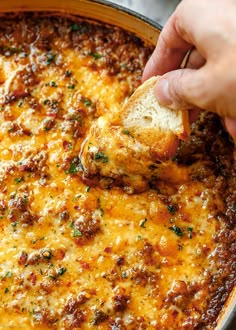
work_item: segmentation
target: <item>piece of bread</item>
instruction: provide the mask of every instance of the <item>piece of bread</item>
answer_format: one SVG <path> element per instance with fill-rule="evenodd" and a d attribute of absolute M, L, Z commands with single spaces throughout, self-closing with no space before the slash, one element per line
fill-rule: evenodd
<path fill-rule="evenodd" d="M 142 143 L 150 147 L 151 152 L 155 156 L 157 160 L 164 160 L 169 158 L 175 153 L 179 139 L 186 140 L 190 133 L 188 110 L 174 110 L 160 105 L 157 100 L 154 94 L 154 87 L 160 78 L 158 75 L 147 80 L 139 87 L 135 91 L 124 106 L 120 114 L 121 125 L 128 130 L 131 135 Z"/>

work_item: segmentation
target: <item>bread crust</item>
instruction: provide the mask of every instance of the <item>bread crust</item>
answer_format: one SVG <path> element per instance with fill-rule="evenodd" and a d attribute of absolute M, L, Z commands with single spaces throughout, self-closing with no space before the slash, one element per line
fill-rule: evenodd
<path fill-rule="evenodd" d="M 122 109 L 120 114 L 121 125 L 128 129 L 130 133 L 133 137 L 149 147 L 153 156 L 160 160 L 164 160 L 170 158 L 175 153 L 179 139 L 186 141 L 190 133 L 188 110 L 174 110 L 160 105 L 157 100 L 154 93 L 154 87 L 158 82 L 161 76 L 156 76 L 149 79 L 140 86 L 132 95 Z"/>

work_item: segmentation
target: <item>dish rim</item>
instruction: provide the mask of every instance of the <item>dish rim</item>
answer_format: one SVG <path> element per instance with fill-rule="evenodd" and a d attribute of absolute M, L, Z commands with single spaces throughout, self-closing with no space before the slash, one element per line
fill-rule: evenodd
<path fill-rule="evenodd" d="M 93 3 L 119 11 L 120 13 L 124 13 L 132 17 L 137 19 L 142 22 L 149 25 L 155 29 L 160 33 L 163 28 L 163 26 L 159 23 L 136 11 L 119 4 L 115 3 L 105 0 L 76 0 L 76 2 Z M 232 326 L 232 322 L 236 319 L 236 291 L 234 288 L 225 303 L 218 317 L 218 321 L 215 330 L 233 330 Z M 0 15 L 15 10 L 15 13 L 20 12 L 30 12 L 36 11 L 40 12 L 46 11 L 50 12 L 55 13 L 55 9 L 50 9 L 50 0 L 49 3 L 48 9 L 37 10 L 18 3 L 16 8 L 12 8 L 12 10 L 7 10 L 1 9 L 1 4 L 9 2 L 2 0 L 0 3 Z M 57 12 L 62 14 L 70 11 L 65 8 L 64 10 L 58 8 Z M 79 17 L 79 13 L 75 12 L 74 15 Z M 93 14 L 91 13 L 90 19 L 93 19 Z M 34 7 L 34 2 L 31 2 L 32 7 Z M 95 21 L 101 21 L 98 19 L 94 18 Z M 82 13 L 80 17 L 83 17 Z M 111 25 L 115 25 L 112 22 Z M 232 303 L 232 307 L 230 307 Z M 70 14 L 73 15 L 73 13 Z"/>

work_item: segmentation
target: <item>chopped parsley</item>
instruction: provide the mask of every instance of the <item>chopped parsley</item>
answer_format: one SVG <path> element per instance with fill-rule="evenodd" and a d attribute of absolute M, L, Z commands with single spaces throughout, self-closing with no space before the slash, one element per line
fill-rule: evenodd
<path fill-rule="evenodd" d="M 104 211 L 102 207 L 101 206 L 101 202 L 100 198 L 97 199 L 98 205 L 98 211 L 99 209 L 102 217 L 104 215 Z"/>
<path fill-rule="evenodd" d="M 51 130 L 54 125 L 54 121 L 51 119 L 45 119 L 43 122 L 43 130 L 47 132 Z"/>
<path fill-rule="evenodd" d="M 58 86 L 55 81 L 51 81 L 50 84 L 51 87 L 58 87 Z"/>
<path fill-rule="evenodd" d="M 86 97 L 83 101 L 84 105 L 87 106 L 91 106 L 92 103 L 91 100 L 90 100 L 87 98 Z"/>
<path fill-rule="evenodd" d="M 54 62 L 55 59 L 57 54 L 49 53 L 47 53 L 46 56 L 47 57 L 46 61 L 46 65 L 50 65 L 53 61 Z"/>
<path fill-rule="evenodd" d="M 57 273 L 60 277 L 61 276 L 68 270 L 64 267 L 62 267 L 58 269 Z"/>
<path fill-rule="evenodd" d="M 32 240 L 32 244 L 34 244 L 38 241 L 41 241 L 45 239 L 45 237 L 43 236 L 40 238 Z"/>
<path fill-rule="evenodd" d="M 24 181 L 24 177 L 18 177 L 20 178 L 16 177 L 18 178 L 14 178 L 14 182 L 17 184 L 19 184 L 19 183 Z"/>
<path fill-rule="evenodd" d="M 70 173 L 74 174 L 78 172 L 78 169 L 76 164 L 72 162 L 70 165 L 70 167 L 68 171 L 68 173 Z"/>
<path fill-rule="evenodd" d="M 167 206 L 167 211 L 168 209 L 169 213 L 174 214 L 176 211 L 176 207 L 173 205 L 171 204 Z"/>
<path fill-rule="evenodd" d="M 72 142 L 67 141 L 63 141 L 63 147 L 65 151 L 69 151 L 72 150 L 73 144 L 72 146 Z"/>
<path fill-rule="evenodd" d="M 49 249 L 45 249 L 42 253 L 42 255 L 45 259 L 50 260 L 52 257 L 52 251 Z"/>
<path fill-rule="evenodd" d="M 56 276 L 55 276 L 51 274 L 49 274 L 48 277 L 54 280 L 56 280 Z"/>
<path fill-rule="evenodd" d="M 22 107 L 24 100 L 25 99 L 21 99 L 18 103 L 18 107 Z"/>
<path fill-rule="evenodd" d="M 130 135 L 130 131 L 126 129 L 123 129 L 122 132 L 123 134 Z"/>
<path fill-rule="evenodd" d="M 80 30 L 80 26 L 76 23 L 72 23 L 74 24 L 71 24 L 70 29 L 71 27 L 71 31 L 76 31 Z"/>
<path fill-rule="evenodd" d="M 97 152 L 96 154 L 95 152 L 94 159 L 96 161 L 102 160 L 103 163 L 107 163 L 108 161 L 108 157 L 102 152 Z"/>
<path fill-rule="evenodd" d="M 76 196 L 72 198 L 72 201 L 75 202 L 83 195 L 78 194 L 80 195 L 74 195 Z"/>
<path fill-rule="evenodd" d="M 29 313 L 30 315 L 34 315 L 35 314 L 35 310 L 33 308 L 31 312 L 30 310 Z"/>
<path fill-rule="evenodd" d="M 15 221 L 11 223 L 12 228 L 13 227 L 16 227 L 19 222 L 17 221 Z"/>
<path fill-rule="evenodd" d="M 173 231 L 177 236 L 183 236 L 184 234 L 180 227 L 179 227 L 175 225 L 174 225 L 171 227 L 168 228 Z"/>
<path fill-rule="evenodd" d="M 81 231 L 75 227 L 73 222 L 72 221 L 69 223 L 69 227 L 73 228 L 73 237 L 82 237 L 83 235 Z"/>
<path fill-rule="evenodd" d="M 43 102 L 44 105 L 46 105 L 50 102 L 49 99 L 45 99 Z"/>
<path fill-rule="evenodd" d="M 3 279 L 12 277 L 12 273 L 13 272 L 9 271 L 1 278 Z"/>
<path fill-rule="evenodd" d="M 24 205 L 25 204 L 29 203 L 28 202 L 28 195 L 24 195 L 23 198 Z"/>
<path fill-rule="evenodd" d="M 73 237 L 80 237 L 84 235 L 77 229 L 78 228 L 73 227 Z"/>
<path fill-rule="evenodd" d="M 91 188 L 90 186 L 87 186 L 85 190 L 87 191 L 85 192 L 89 192 Z"/>
<path fill-rule="evenodd" d="M 70 84 L 72 85 L 68 85 L 67 88 L 70 89 L 75 89 L 76 85 L 77 84 Z"/>
<path fill-rule="evenodd" d="M 139 226 L 142 228 L 146 228 L 145 225 L 147 221 L 147 218 L 146 218 L 142 220 L 141 219 Z"/>
<path fill-rule="evenodd" d="M 66 69 L 65 74 L 66 77 L 70 77 L 72 73 L 72 71 L 71 70 L 67 70 Z"/>
<path fill-rule="evenodd" d="M 23 51 L 22 50 L 21 48 L 13 47 L 5 46 L 7 47 L 4 47 L 3 51 L 7 52 L 8 51 L 13 54 L 17 54 Z"/>
<path fill-rule="evenodd" d="M 104 57 L 102 55 L 96 52 L 91 52 L 87 54 L 90 56 L 91 56 L 96 60 L 101 59 L 99 58 Z"/>
<path fill-rule="evenodd" d="M 68 142 L 67 150 L 68 148 L 68 150 L 72 150 L 72 145 L 73 147 L 72 142 Z"/>
<path fill-rule="evenodd" d="M 127 273 L 126 271 L 122 271 L 121 273 L 121 277 L 125 279 L 127 279 L 128 278 Z"/>
<path fill-rule="evenodd" d="M 192 234 L 193 228 L 189 227 L 186 228 L 188 232 L 188 238 L 192 239 L 190 238 L 192 238 Z"/>
<path fill-rule="evenodd" d="M 81 170 L 81 165 L 78 158 L 76 157 L 71 161 L 69 169 L 66 171 L 64 172 L 67 174 L 75 174 L 79 171 Z"/>

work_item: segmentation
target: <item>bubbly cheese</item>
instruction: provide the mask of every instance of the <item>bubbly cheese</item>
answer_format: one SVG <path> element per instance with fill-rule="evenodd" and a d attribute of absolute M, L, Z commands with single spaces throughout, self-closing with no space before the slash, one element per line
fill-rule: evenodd
<path fill-rule="evenodd" d="M 235 185 L 232 143 L 223 134 L 211 138 L 226 144 L 228 149 L 218 147 L 217 156 L 213 148 L 208 154 L 199 149 L 200 145 L 210 145 L 196 125 L 192 143 L 195 148 L 194 153 L 184 142 L 175 161 L 182 166 L 187 179 L 168 185 L 162 182 L 150 182 L 151 187 L 141 194 L 128 194 L 119 186 L 107 188 L 83 180 L 83 174 L 79 158 L 80 147 L 94 121 L 108 111 L 115 113 L 140 82 L 143 67 L 153 48 L 125 32 L 119 29 L 68 18 L 20 15 L 12 19 L 2 17 L 0 33 L 1 108 L 0 117 L 0 236 L 0 329 L 158 329 L 212 329 L 222 306 L 233 286 L 233 246 L 235 232 L 232 228 Z M 169 167 L 173 172 L 170 176 L 180 176 L 176 167 Z"/>

